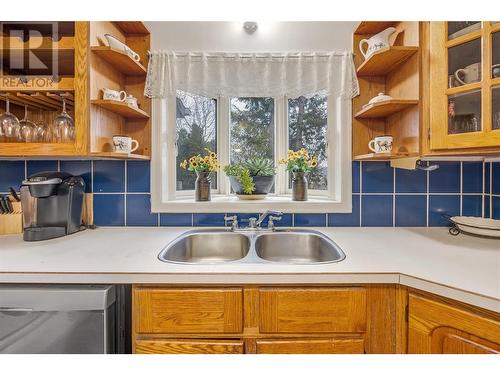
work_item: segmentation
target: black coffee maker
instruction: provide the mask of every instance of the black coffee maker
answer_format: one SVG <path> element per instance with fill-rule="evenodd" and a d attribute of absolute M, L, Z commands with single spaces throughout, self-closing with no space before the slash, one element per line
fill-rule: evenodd
<path fill-rule="evenodd" d="M 77 232 L 86 228 L 82 224 L 82 215 L 85 187 L 85 183 L 82 177 L 63 172 L 41 172 L 31 176 L 21 184 L 21 200 L 24 222 L 23 240 L 28 241 L 36 241 L 56 238 Z"/>

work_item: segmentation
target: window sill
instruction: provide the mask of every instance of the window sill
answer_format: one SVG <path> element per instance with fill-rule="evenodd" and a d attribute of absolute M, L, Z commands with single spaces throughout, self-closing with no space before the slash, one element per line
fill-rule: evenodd
<path fill-rule="evenodd" d="M 240 200 L 235 196 L 212 196 L 212 200 L 208 202 L 197 202 L 190 198 L 159 202 L 152 201 L 152 212 L 191 213 L 191 212 L 200 213 L 251 213 L 262 212 L 268 209 L 280 210 L 286 213 L 300 212 L 301 213 L 350 213 L 352 210 L 350 198 L 346 204 L 324 197 L 310 197 L 308 201 L 300 202 L 296 201 L 292 201 L 290 197 L 283 197 L 269 196 L 261 200 Z"/>

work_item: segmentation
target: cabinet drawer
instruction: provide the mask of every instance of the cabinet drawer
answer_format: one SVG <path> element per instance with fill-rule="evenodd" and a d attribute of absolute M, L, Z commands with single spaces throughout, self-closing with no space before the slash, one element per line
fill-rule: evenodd
<path fill-rule="evenodd" d="M 173 339 L 171 340 L 137 340 L 135 344 L 135 353 L 138 354 L 244 354 L 244 345 L 242 341 L 236 340 L 183 340 Z"/>
<path fill-rule="evenodd" d="M 134 293 L 134 308 L 135 330 L 137 334 L 146 333 L 240 333 L 242 329 L 242 288 L 201 289 L 150 288 L 135 288 Z"/>
<path fill-rule="evenodd" d="M 256 341 L 257 354 L 364 354 L 364 340 L 360 338 L 358 339 L 293 339 L 259 340 Z"/>
<path fill-rule="evenodd" d="M 260 309 L 259 325 L 261 333 L 317 333 L 340 332 L 364 332 L 366 328 L 366 289 L 361 287 L 345 288 L 321 288 L 262 288 L 259 293 Z"/>

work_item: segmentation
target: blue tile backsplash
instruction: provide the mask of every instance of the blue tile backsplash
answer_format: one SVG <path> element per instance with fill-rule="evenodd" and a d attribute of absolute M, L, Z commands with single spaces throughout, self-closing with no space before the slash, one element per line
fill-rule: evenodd
<path fill-rule="evenodd" d="M 410 227 L 444 226 L 448 224 L 442 214 L 480 216 L 500 219 L 500 162 L 493 163 L 476 161 L 446 161 L 436 163 L 440 165 L 439 169 L 431 172 L 394 169 L 385 162 L 352 162 L 353 213 L 309 214 L 301 213 L 285 214 L 276 226 L 320 226 L 387 226 Z M 150 161 L 93 160 L 18 160 L 12 161 L 0 160 L 0 193 L 6 193 L 9 186 L 19 187 L 22 180 L 31 174 L 49 169 L 82 175 L 86 183 L 86 192 L 94 192 L 94 223 L 99 226 L 224 226 L 224 213 L 150 213 Z M 241 220 L 255 215 L 239 214 Z"/>

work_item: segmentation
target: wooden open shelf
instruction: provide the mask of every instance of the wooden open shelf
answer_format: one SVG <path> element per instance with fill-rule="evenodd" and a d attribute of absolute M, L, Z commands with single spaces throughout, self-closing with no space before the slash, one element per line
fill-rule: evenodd
<path fill-rule="evenodd" d="M 418 156 L 420 154 L 416 153 L 410 153 L 402 154 L 404 153 L 392 154 L 380 154 L 371 153 L 367 154 L 359 155 L 354 156 L 353 160 L 360 161 L 383 161 L 395 159 L 405 158 Z"/>
<path fill-rule="evenodd" d="M 100 158 L 121 159 L 125 159 L 146 160 L 150 160 L 151 158 L 150 156 L 131 153 L 131 154 L 120 153 L 110 152 L 91 152 L 89 155 L 93 157 Z"/>
<path fill-rule="evenodd" d="M 358 67 L 357 72 L 358 77 L 369 76 L 384 76 L 409 58 L 418 51 L 418 47 L 414 46 L 391 46 L 391 47 L 375 52 L 371 57 L 366 60 Z"/>
<path fill-rule="evenodd" d="M 404 110 L 410 107 L 418 104 L 419 100 L 396 99 L 393 99 L 382 102 L 370 104 L 366 106 L 360 111 L 356 113 L 354 117 L 358 119 L 380 118 L 384 118 L 386 117 Z"/>
<path fill-rule="evenodd" d="M 128 76 L 145 76 L 147 72 L 146 68 L 140 63 L 131 58 L 128 54 L 122 51 L 106 46 L 92 46 L 91 50 L 94 54 L 98 56 L 112 65 L 115 69 Z"/>
<path fill-rule="evenodd" d="M 359 24 L 353 35 L 353 50 L 357 50 L 361 40 L 390 27 L 394 27 L 397 31 L 391 36 L 390 41 L 394 46 L 388 47 L 373 54 L 369 59 L 365 60 L 361 54 L 355 54 L 354 59 L 359 85 L 359 95 L 353 98 L 352 139 L 352 150 L 353 160 L 370 161 L 384 161 L 420 155 L 420 56 L 418 52 L 420 44 L 420 23 L 416 21 L 409 21 L 377 22 L 367 21 Z M 369 142 L 379 135 L 391 135 L 393 139 L 393 154 L 373 154 L 368 146 Z M 384 93 L 394 99 L 367 105 L 367 103 L 379 93 Z"/>
<path fill-rule="evenodd" d="M 454 95 L 459 94 L 466 93 L 478 90 L 481 90 L 481 82 L 474 82 L 476 83 L 471 83 L 460 86 L 450 88 L 446 89 L 446 94 L 449 95 Z"/>
<path fill-rule="evenodd" d="M 63 36 L 58 40 L 54 40 L 50 37 L 31 37 L 26 42 L 21 39 L 17 37 L 12 37 L 2 36 L 0 39 L 0 49 L 25 49 L 34 46 L 38 49 L 69 49 L 74 48 L 74 36 Z"/>
<path fill-rule="evenodd" d="M 358 25 L 354 32 L 354 34 L 375 34 L 386 29 L 387 28 L 395 25 L 398 22 L 392 21 L 363 21 L 358 24 Z"/>
<path fill-rule="evenodd" d="M 142 21 L 115 21 L 114 23 L 124 34 L 139 35 L 149 35 L 150 33 L 149 31 Z"/>
<path fill-rule="evenodd" d="M 141 109 L 133 107 L 124 102 L 120 102 L 111 100 L 95 99 L 97 100 L 91 100 L 91 104 L 99 106 L 122 116 L 125 118 L 136 119 L 149 119 L 150 115 Z"/>
<path fill-rule="evenodd" d="M 21 75 L 33 75 L 35 76 L 44 74 L 57 74 L 63 76 L 74 76 L 75 52 L 72 47 L 63 49 L 43 48 L 38 48 L 32 53 L 47 67 L 52 67 L 53 61 L 57 61 L 57 70 L 51 71 L 47 73 L 47 68 L 14 69 L 9 65 L 18 60 L 20 56 L 23 56 L 26 51 L 25 47 L 21 46 L 16 48 L 10 48 L 0 49 L 0 57 L 2 61 L 2 70 L 8 74 Z"/>
<path fill-rule="evenodd" d="M 65 98 L 67 111 L 72 111 L 74 108 L 74 97 L 73 93 L 67 92 L 63 93 L 41 92 L 15 92 L 0 94 L 0 100 L 4 101 L 8 99 L 12 104 L 22 106 L 27 106 L 29 109 L 61 112 L 63 106 L 62 95 Z"/>
<path fill-rule="evenodd" d="M 58 91 L 72 91 L 75 86 L 75 79 L 72 77 L 61 77 L 58 82 L 53 82 L 51 77 L 27 76 L 27 83 L 22 82 L 19 76 L 14 76 L 4 75 L 0 81 L 0 92 L 9 91 Z"/>

